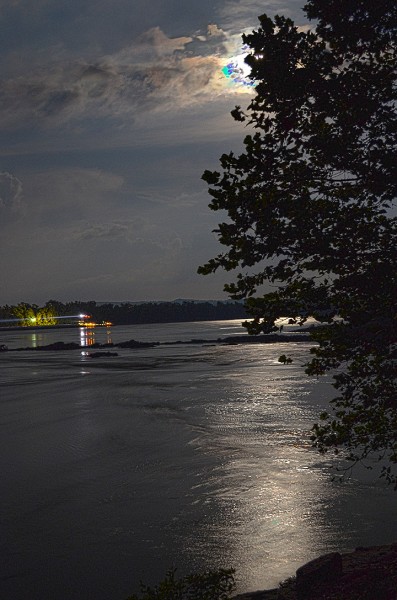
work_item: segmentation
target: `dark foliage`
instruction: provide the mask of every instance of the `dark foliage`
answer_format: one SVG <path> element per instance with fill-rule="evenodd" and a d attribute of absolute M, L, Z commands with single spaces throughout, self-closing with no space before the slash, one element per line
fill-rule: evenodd
<path fill-rule="evenodd" d="M 126 600 L 226 600 L 230 599 L 230 595 L 235 588 L 234 579 L 234 569 L 220 569 L 220 570 L 197 574 L 189 575 L 182 578 L 176 578 L 176 570 L 169 571 L 164 579 L 154 588 L 141 584 L 141 594 L 131 596 Z"/>
<path fill-rule="evenodd" d="M 221 267 L 229 271 L 238 270 L 235 281 L 224 286 L 233 298 L 247 298 L 247 309 L 254 320 L 246 325 L 251 333 L 274 331 L 276 318 L 290 315 L 298 324 L 313 316 L 325 325 L 312 336 L 318 343 L 306 371 L 316 375 L 332 370 L 338 394 L 329 413 L 324 413 L 313 429 L 313 443 L 323 452 L 344 445 L 347 458 L 354 463 L 375 454 L 383 463 L 382 474 L 397 487 L 397 412 L 396 375 L 397 347 L 397 270 L 397 238 L 395 204 L 397 193 L 396 47 L 397 33 L 397 3 L 393 0 L 309 0 L 305 8 L 308 19 L 318 19 L 311 30 L 299 30 L 291 20 L 277 15 L 273 21 L 265 15 L 259 16 L 260 28 L 243 38 L 251 51 L 247 59 L 257 84 L 253 98 L 246 111 L 237 106 L 231 115 L 248 128 L 243 154 L 222 154 L 220 171 L 205 171 L 203 178 L 210 186 L 211 210 L 226 210 L 229 219 L 218 225 L 219 242 L 228 249 L 198 270 L 205 275 Z M 276 291 L 259 295 L 270 282 Z"/>

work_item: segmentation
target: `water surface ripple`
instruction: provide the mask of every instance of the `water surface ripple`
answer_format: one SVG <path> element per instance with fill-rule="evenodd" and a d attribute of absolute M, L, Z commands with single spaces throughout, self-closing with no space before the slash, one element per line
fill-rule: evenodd
<path fill-rule="evenodd" d="M 388 543 L 397 538 L 394 494 L 363 472 L 341 485 L 333 482 L 326 461 L 311 449 L 307 432 L 331 393 L 328 383 L 307 378 L 299 364 L 307 358 L 309 343 L 271 345 L 173 345 L 135 350 L 117 348 L 118 356 L 92 359 L 78 351 L 1 353 L 0 441 L 0 464 L 2 476 L 0 546 L 1 550 L 0 597 L 16 600 L 81 600 L 122 600 L 137 589 L 140 579 L 155 584 L 172 565 L 180 574 L 210 568 L 234 566 L 237 570 L 238 592 L 271 587 L 294 572 L 299 565 L 321 553 L 367 544 Z M 129 339 L 165 341 L 241 333 L 236 321 L 122 328 L 111 331 L 115 342 Z M 9 332 L 6 343 L 27 347 L 27 332 Z M 294 354 L 294 364 L 283 367 L 276 360 L 281 353 Z M 61 335 L 51 331 L 41 344 L 59 340 Z M 64 341 L 69 341 L 78 331 L 66 331 Z"/>

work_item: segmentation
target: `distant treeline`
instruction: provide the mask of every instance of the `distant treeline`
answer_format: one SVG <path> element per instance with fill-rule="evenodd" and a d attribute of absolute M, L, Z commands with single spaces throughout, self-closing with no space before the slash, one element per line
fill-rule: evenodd
<path fill-rule="evenodd" d="M 0 306 L 0 326 L 20 325 L 29 326 L 64 324 L 76 323 L 80 314 L 90 315 L 89 320 L 99 323 L 104 322 L 110 322 L 116 325 L 177 322 L 246 319 L 247 315 L 243 303 L 235 301 L 210 301 L 206 302 L 190 301 L 131 303 L 122 303 L 118 304 L 76 301 L 65 303 L 50 299 L 42 308 L 35 304 L 21 303 L 15 306 Z"/>

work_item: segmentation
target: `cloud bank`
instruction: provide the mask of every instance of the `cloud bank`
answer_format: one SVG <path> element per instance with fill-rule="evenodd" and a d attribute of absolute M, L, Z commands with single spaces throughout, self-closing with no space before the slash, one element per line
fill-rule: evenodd
<path fill-rule="evenodd" d="M 221 217 L 208 210 L 209 199 L 200 176 L 205 169 L 218 168 L 218 157 L 227 150 L 240 148 L 246 130 L 229 116 L 235 104 L 247 105 L 252 89 L 229 82 L 221 70 L 242 48 L 241 34 L 257 26 L 257 14 L 284 11 L 281 1 L 231 0 L 144 0 L 66 0 L 0 0 L 0 18 L 2 22 L 2 53 L 0 57 L 0 272 L 5 283 L 0 302 L 45 301 L 50 298 L 116 300 L 171 299 L 177 297 L 222 298 L 225 273 L 204 279 L 195 274 L 198 266 L 220 251 L 213 230 Z M 299 0 L 287 0 L 290 15 Z"/>
<path fill-rule="evenodd" d="M 234 94 L 247 92 L 245 88 L 231 90 L 221 72 L 231 48 L 237 45 L 237 41 L 230 38 L 215 25 L 210 25 L 206 34 L 187 37 L 170 38 L 158 27 L 152 28 L 137 39 L 134 43 L 114 54 L 100 57 L 94 62 L 77 61 L 67 62 L 57 62 L 44 68 L 37 68 L 28 74 L 3 80 L 0 84 L 0 94 L 1 128 L 6 129 L 19 129 L 27 127 L 57 127 L 73 121 L 82 122 L 88 119 L 110 119 L 114 121 L 139 117 L 140 113 L 155 113 L 189 107 L 196 104 L 205 104 L 230 92 Z"/>

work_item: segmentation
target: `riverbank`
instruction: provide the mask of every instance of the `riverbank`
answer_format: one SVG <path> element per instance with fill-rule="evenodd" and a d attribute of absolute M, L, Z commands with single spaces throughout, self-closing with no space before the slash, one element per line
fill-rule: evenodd
<path fill-rule="evenodd" d="M 234 600 L 397 600 L 397 543 L 387 545 L 364 547 L 358 547 L 352 552 L 341 554 L 336 552 L 324 555 L 304 565 L 298 569 L 295 576 L 281 584 L 279 588 L 243 594 L 234 597 Z"/>

